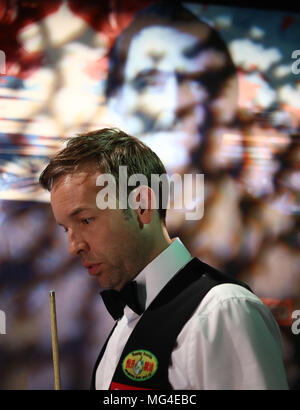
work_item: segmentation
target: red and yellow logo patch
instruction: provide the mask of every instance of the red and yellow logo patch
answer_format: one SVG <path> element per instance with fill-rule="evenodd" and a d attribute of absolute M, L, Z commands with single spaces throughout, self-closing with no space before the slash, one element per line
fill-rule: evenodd
<path fill-rule="evenodd" d="M 146 350 L 136 350 L 129 353 L 124 359 L 122 364 L 122 368 L 125 375 L 131 379 L 135 381 L 143 381 L 147 380 L 153 376 L 157 370 L 158 366 L 158 362 L 156 357 L 150 352 Z"/>

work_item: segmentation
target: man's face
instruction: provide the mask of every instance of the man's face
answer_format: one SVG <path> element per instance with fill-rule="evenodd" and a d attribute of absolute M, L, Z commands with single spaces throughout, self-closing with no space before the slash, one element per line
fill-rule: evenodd
<path fill-rule="evenodd" d="M 109 209 L 101 210 L 97 207 L 96 198 L 99 189 L 96 185 L 96 180 L 100 173 L 82 170 L 75 173 L 60 177 L 54 182 L 51 194 L 51 205 L 57 223 L 63 226 L 68 236 L 68 248 L 70 255 L 79 256 L 83 265 L 92 276 L 96 276 L 102 288 L 113 288 L 119 290 L 142 269 L 145 258 L 143 254 L 141 243 L 141 237 L 134 211 L 131 218 L 125 218 L 121 209 Z"/>
<path fill-rule="evenodd" d="M 128 132 L 138 137 L 148 144 L 154 151 L 158 153 L 169 171 L 174 171 L 187 164 L 189 159 L 189 152 L 200 143 L 203 137 L 200 130 L 204 125 L 207 118 L 207 106 L 210 96 L 207 88 L 204 83 L 198 80 L 207 72 L 222 69 L 226 62 L 226 57 L 223 53 L 212 48 L 204 49 L 200 52 L 198 46 L 204 45 L 210 33 L 210 28 L 203 26 L 199 36 L 186 33 L 170 27 L 153 26 L 145 28 L 135 35 L 130 44 L 126 63 L 124 67 L 124 83 L 118 94 L 110 99 L 109 103 L 110 109 L 122 117 Z"/>

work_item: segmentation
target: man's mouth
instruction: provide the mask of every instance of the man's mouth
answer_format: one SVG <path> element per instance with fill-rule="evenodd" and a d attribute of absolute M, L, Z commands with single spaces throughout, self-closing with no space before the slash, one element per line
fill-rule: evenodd
<path fill-rule="evenodd" d="M 91 276 L 95 276 L 96 275 L 101 264 L 102 263 L 98 263 L 96 264 L 84 264 L 84 267 L 89 270 L 88 271 Z"/>

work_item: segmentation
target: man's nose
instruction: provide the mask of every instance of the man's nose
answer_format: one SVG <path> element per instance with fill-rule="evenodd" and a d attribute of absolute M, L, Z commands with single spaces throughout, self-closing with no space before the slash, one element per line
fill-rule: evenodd
<path fill-rule="evenodd" d="M 208 96 L 207 92 L 204 86 L 196 81 L 189 78 L 185 78 L 185 76 L 178 76 L 177 79 L 176 107 L 176 116 L 178 117 L 182 116 L 187 112 L 191 112 L 198 106 L 206 101 Z"/>
<path fill-rule="evenodd" d="M 68 251 L 71 256 L 79 256 L 82 251 L 86 251 L 87 249 L 87 244 L 83 239 L 80 234 L 76 234 L 70 230 L 69 229 L 68 244 Z"/>
<path fill-rule="evenodd" d="M 163 128 L 168 128 L 175 124 L 179 119 L 189 113 L 193 112 L 197 106 L 205 101 L 207 97 L 205 89 L 202 87 L 195 81 L 189 79 L 185 79 L 180 76 L 174 74 L 168 78 L 165 88 L 165 93 L 163 97 L 164 102 L 164 106 L 158 118 L 158 125 Z"/>

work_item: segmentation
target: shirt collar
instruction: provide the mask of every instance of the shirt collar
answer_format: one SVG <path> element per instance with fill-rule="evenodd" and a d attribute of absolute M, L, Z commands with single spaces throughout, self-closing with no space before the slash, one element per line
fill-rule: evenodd
<path fill-rule="evenodd" d="M 147 308 L 162 289 L 178 271 L 182 269 L 192 258 L 191 255 L 179 238 L 174 238 L 169 246 L 154 259 L 138 274 L 134 280 L 136 280 L 138 287 L 138 296 L 142 305 Z M 132 310 L 126 307 L 124 311 L 125 315 L 129 321 Z"/>

